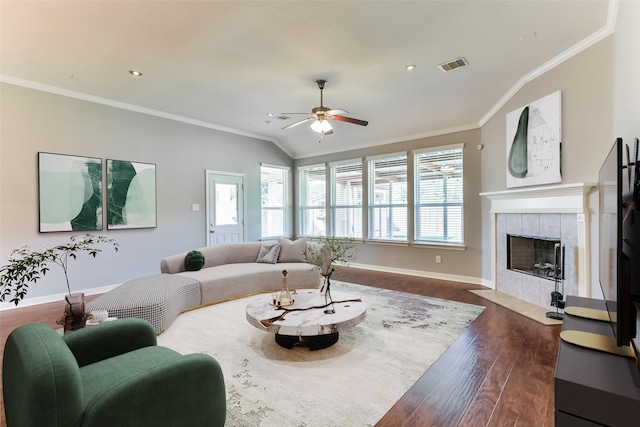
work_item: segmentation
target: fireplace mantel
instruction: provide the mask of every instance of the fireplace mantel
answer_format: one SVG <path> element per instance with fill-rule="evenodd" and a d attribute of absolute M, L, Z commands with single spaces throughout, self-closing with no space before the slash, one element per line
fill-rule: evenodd
<path fill-rule="evenodd" d="M 480 195 L 488 198 L 491 202 L 491 213 L 589 213 L 588 202 L 588 194 L 598 186 L 594 183 L 575 183 L 571 184 L 521 188 L 502 191 L 480 193 Z"/>
<path fill-rule="evenodd" d="M 590 205 L 590 200 L 597 189 L 597 184 L 588 182 L 511 189 L 500 191 L 480 193 L 480 196 L 487 197 L 491 204 L 490 211 L 492 244 L 492 284 L 495 289 L 500 290 L 500 284 L 497 279 L 497 234 L 497 216 L 501 214 L 576 214 L 578 241 L 578 253 L 577 290 L 579 296 L 590 297 L 591 293 L 589 261 L 591 244 L 590 239 L 590 224 L 593 211 Z"/>

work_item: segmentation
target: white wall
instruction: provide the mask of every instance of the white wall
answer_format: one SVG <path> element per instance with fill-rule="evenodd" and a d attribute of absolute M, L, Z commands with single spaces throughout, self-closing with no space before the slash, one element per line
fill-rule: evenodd
<path fill-rule="evenodd" d="M 625 141 L 630 141 L 634 138 L 640 138 L 640 2 L 625 0 L 620 2 L 614 35 L 613 60 L 613 125 L 615 136 L 623 137 Z"/>

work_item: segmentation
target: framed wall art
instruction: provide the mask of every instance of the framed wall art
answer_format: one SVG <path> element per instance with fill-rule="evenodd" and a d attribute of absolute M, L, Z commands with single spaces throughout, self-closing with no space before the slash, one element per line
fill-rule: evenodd
<path fill-rule="evenodd" d="M 39 193 L 39 232 L 79 231 L 102 230 L 103 226 L 102 203 L 102 159 L 97 158 L 38 152 Z"/>
<path fill-rule="evenodd" d="M 156 166 L 153 164 L 107 159 L 107 229 L 153 228 L 157 226 L 156 213 Z"/>
<path fill-rule="evenodd" d="M 557 91 L 549 95 L 511 112 L 506 115 L 507 139 L 506 143 L 507 163 L 506 185 L 508 188 L 561 182 L 561 137 L 562 133 L 561 118 L 561 92 Z"/>

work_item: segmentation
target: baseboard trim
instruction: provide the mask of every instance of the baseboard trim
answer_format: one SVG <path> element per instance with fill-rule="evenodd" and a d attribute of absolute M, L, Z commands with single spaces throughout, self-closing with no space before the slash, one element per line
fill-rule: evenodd
<path fill-rule="evenodd" d="M 54 302 L 60 302 L 62 305 L 66 292 L 38 297 L 22 299 L 17 307 L 14 303 L 8 302 L 4 302 L 0 303 L 0 311 L 4 311 L 32 306 L 42 304 Z M 105 293 L 119 286 L 121 284 L 112 285 L 76 291 L 79 292 L 83 292 L 87 296 Z"/>
<path fill-rule="evenodd" d="M 452 281 L 492 287 L 486 285 L 483 279 L 474 277 L 447 274 L 428 271 L 407 269 L 393 267 L 362 264 L 354 263 L 350 263 L 349 266 L 355 268 L 383 272 L 408 275 L 448 281 Z"/>
<path fill-rule="evenodd" d="M 486 279 L 483 278 L 482 281 L 481 285 L 491 289 L 496 289 L 495 283 L 493 281 Z"/>

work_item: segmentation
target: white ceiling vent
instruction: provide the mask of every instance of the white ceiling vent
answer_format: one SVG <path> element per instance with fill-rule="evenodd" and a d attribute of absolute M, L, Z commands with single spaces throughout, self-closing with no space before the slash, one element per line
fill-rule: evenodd
<path fill-rule="evenodd" d="M 468 63 L 466 59 L 462 57 L 459 58 L 452 61 L 440 64 L 439 67 L 441 70 L 446 72 L 449 71 L 468 65 Z"/>

